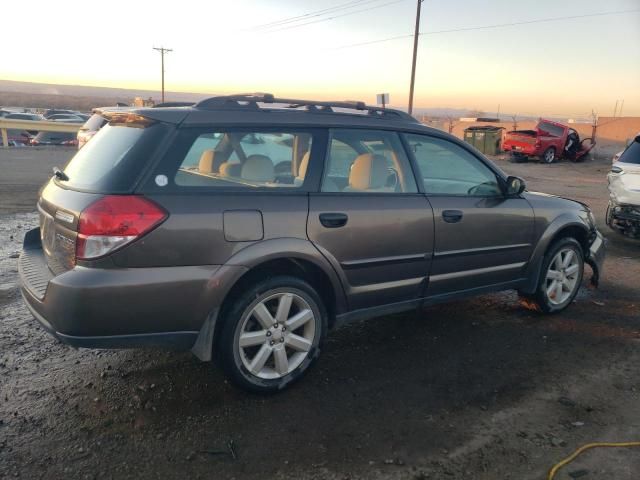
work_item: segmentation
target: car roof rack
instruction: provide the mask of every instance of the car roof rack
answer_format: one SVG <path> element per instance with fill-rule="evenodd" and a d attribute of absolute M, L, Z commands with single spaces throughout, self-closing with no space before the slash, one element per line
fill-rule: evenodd
<path fill-rule="evenodd" d="M 340 114 L 345 113 L 334 109 L 349 109 L 376 117 L 393 117 L 407 121 L 418 122 L 415 118 L 403 111 L 366 105 L 363 101 L 323 101 L 296 99 L 280 98 L 268 93 L 251 93 L 247 94 L 240 94 L 210 97 L 195 104 L 195 108 L 207 110 L 234 110 L 238 109 L 247 110 L 262 110 L 260 104 L 279 104 L 284 109 L 297 109 L 305 106 L 305 111 L 315 113 L 336 113 Z"/>
<path fill-rule="evenodd" d="M 156 108 L 177 107 L 187 107 L 194 106 L 196 102 L 176 101 L 167 101 L 169 102 L 164 102 L 156 104 L 151 108 Z"/>

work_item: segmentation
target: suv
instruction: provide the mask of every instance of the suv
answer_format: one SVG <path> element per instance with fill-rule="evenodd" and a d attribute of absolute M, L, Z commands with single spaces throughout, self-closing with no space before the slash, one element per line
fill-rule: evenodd
<path fill-rule="evenodd" d="M 161 345 L 190 350 L 203 361 L 216 357 L 235 384 L 256 391 L 277 391 L 300 377 L 317 357 L 328 330 L 346 322 L 414 309 L 427 304 L 498 290 L 517 289 L 528 304 L 545 313 L 559 312 L 571 303 L 580 287 L 586 260 L 592 267 L 596 284 L 605 248 L 588 206 L 568 199 L 525 192 L 524 180 L 506 175 L 476 150 L 444 132 L 425 127 L 404 112 L 367 106 L 358 102 L 327 102 L 281 99 L 263 95 L 212 97 L 191 107 L 147 108 L 105 112 L 110 122 L 43 188 L 38 203 L 41 227 L 27 232 L 19 264 L 23 297 L 34 316 L 58 340 L 77 347 L 114 348 Z"/>

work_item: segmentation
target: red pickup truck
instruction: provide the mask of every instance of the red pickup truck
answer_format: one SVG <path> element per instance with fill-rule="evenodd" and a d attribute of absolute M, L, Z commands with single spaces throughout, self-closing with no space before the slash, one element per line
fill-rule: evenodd
<path fill-rule="evenodd" d="M 523 158 L 535 156 L 545 163 L 551 163 L 562 158 L 567 158 L 573 161 L 580 161 L 596 144 L 590 137 L 581 141 L 578 134 L 575 130 L 564 125 L 550 120 L 541 119 L 534 130 L 517 130 L 506 132 L 502 149 L 511 152 L 515 157 Z"/>

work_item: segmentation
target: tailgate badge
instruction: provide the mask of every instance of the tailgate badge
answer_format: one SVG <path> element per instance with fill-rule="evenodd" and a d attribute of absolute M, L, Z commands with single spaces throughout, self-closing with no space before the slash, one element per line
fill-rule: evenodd
<path fill-rule="evenodd" d="M 67 223 L 73 223 L 74 217 L 73 215 L 62 211 L 57 211 L 55 215 L 56 218 Z"/>

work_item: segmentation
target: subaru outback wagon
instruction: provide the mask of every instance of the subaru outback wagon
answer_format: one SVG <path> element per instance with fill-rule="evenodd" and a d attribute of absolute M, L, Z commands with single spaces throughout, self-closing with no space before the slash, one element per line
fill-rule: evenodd
<path fill-rule="evenodd" d="M 328 330 L 345 322 L 404 311 L 437 302 L 506 289 L 516 289 L 527 303 L 545 313 L 560 312 L 572 302 L 582 282 L 585 261 L 591 265 L 596 283 L 604 255 L 604 243 L 587 205 L 554 196 L 526 192 L 523 179 L 508 177 L 478 151 L 446 133 L 426 127 L 404 112 L 373 107 L 357 102 L 327 102 L 281 99 L 262 94 L 210 98 L 190 107 L 148 108 L 103 112 L 110 122 L 43 187 L 38 203 L 41 226 L 27 233 L 19 263 L 23 297 L 34 316 L 57 340 L 76 347 L 117 348 L 157 345 L 190 350 L 203 361 L 218 359 L 230 379 L 243 388 L 266 392 L 281 389 L 300 377 L 317 357 Z"/>

